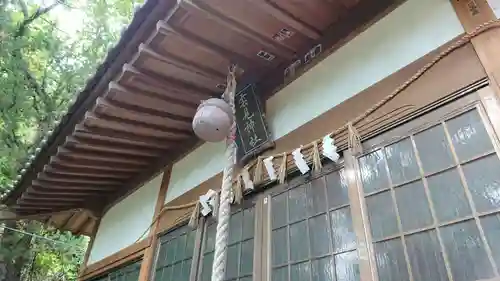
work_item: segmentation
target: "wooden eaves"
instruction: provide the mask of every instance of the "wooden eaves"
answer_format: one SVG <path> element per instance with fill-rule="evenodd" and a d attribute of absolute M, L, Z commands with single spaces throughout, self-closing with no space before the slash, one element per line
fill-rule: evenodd
<path fill-rule="evenodd" d="M 231 64 L 237 64 L 242 71 L 239 78 L 241 86 L 251 83 L 258 83 L 258 89 L 264 100 L 294 77 L 284 77 L 285 69 L 298 60 L 304 65 L 311 62 L 310 49 L 321 44 L 320 52 L 313 55 L 323 57 L 348 39 L 354 33 L 402 2 L 404 0 L 337 0 L 333 1 L 309 0 L 300 5 L 288 0 L 241 0 L 233 1 L 211 0 L 148 0 L 135 14 L 132 22 L 68 112 L 16 187 L 3 202 L 19 217 L 33 217 L 77 234 L 91 234 L 97 220 L 112 203 L 126 196 L 168 165 L 174 162 L 200 144 L 191 129 L 191 120 L 201 100 L 220 95 L 224 88 L 226 71 Z M 297 68 L 296 75 L 309 66 Z"/>

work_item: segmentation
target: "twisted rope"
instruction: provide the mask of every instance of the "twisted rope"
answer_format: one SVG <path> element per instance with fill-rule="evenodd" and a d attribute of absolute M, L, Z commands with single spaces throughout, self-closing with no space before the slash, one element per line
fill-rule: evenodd
<path fill-rule="evenodd" d="M 352 126 L 354 126 L 369 115 L 376 111 L 385 104 L 394 98 L 400 93 L 407 88 L 438 62 L 446 56 L 455 50 L 463 46 L 469 42 L 472 38 L 490 29 L 500 27 L 500 19 L 493 19 L 477 26 L 474 30 L 466 34 L 443 51 L 441 52 L 431 61 L 424 66 L 411 77 L 397 88 L 390 94 L 367 110 L 362 114 L 358 116 L 354 119 L 331 133 L 330 135 L 335 135 L 346 129 L 349 125 L 350 122 Z"/>
<path fill-rule="evenodd" d="M 174 206 L 164 206 L 158 214 L 154 217 L 152 221 L 149 225 L 147 229 L 145 229 L 143 233 L 139 236 L 135 242 L 136 243 L 142 240 L 146 235 L 152 228 L 154 224 L 158 221 L 165 212 L 175 210 L 181 210 L 190 208 L 195 206 L 199 202 L 196 200 L 185 204 Z"/>
<path fill-rule="evenodd" d="M 233 171 L 236 159 L 236 145 L 234 137 L 236 133 L 235 110 L 234 99 L 236 87 L 236 83 L 234 73 L 234 67 L 232 67 L 229 72 L 227 79 L 227 86 L 225 94 L 227 101 L 231 107 L 233 115 L 233 122 L 228 136 L 226 140 L 227 145 L 225 154 L 227 158 L 226 167 L 224 168 L 223 175 L 217 225 L 215 243 L 215 249 L 211 281 L 223 281 L 225 273 L 226 263 L 227 245 L 230 214 L 231 193 L 233 182 Z"/>

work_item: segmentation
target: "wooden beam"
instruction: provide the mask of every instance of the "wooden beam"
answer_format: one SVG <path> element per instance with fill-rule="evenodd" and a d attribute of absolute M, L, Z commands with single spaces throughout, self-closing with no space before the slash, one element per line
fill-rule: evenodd
<path fill-rule="evenodd" d="M 93 172 L 71 171 L 67 171 L 66 169 L 48 168 L 44 170 L 45 174 L 52 177 L 52 176 L 56 177 L 60 176 L 71 177 L 80 177 L 104 179 L 117 179 L 122 180 L 122 181 L 127 179 L 130 178 L 130 174 L 118 173 L 120 174 L 115 174 L 110 171 L 106 173 L 98 172 Z"/>
<path fill-rule="evenodd" d="M 340 1 L 344 7 L 346 7 L 348 9 L 352 8 L 359 3 L 360 0 L 340 0 Z"/>
<path fill-rule="evenodd" d="M 32 185 L 30 187 L 40 188 L 45 189 L 50 189 L 57 190 L 55 189 L 66 190 L 76 189 L 87 190 L 108 190 L 112 189 L 112 190 L 116 189 L 116 186 L 100 185 L 96 186 L 95 184 L 82 183 L 78 184 L 70 183 L 63 182 L 56 184 L 50 181 L 46 181 L 43 179 L 40 179 L 32 181 Z"/>
<path fill-rule="evenodd" d="M 94 189 L 83 189 L 71 188 L 61 189 L 47 188 L 35 187 L 31 186 L 26 191 L 27 194 L 36 196 L 40 195 L 55 196 L 74 197 L 78 198 L 85 197 L 93 195 L 97 196 L 111 192 L 111 190 L 107 189 L 102 189 L 100 190 L 96 188 Z"/>
<path fill-rule="evenodd" d="M 61 222 L 66 222 L 73 214 L 73 212 L 60 212 L 62 213 L 55 214 L 50 216 L 47 221 L 47 224 L 51 225 L 59 229 L 60 229 L 63 227 L 63 223 Z"/>
<path fill-rule="evenodd" d="M 127 157 L 119 157 L 96 153 L 90 153 L 80 152 L 69 150 L 65 148 L 60 147 L 57 152 L 56 156 L 60 158 L 64 158 L 75 159 L 76 161 L 85 160 L 95 161 L 100 162 L 117 163 L 134 165 L 139 166 L 147 166 L 150 162 L 150 160 L 144 159 L 139 159 Z"/>
<path fill-rule="evenodd" d="M 313 27 L 307 24 L 292 17 L 289 13 L 285 12 L 269 2 L 265 0 L 250 0 L 249 2 L 253 3 L 258 6 L 262 9 L 284 23 L 288 25 L 304 35 L 312 39 L 318 39 L 321 37 L 321 33 Z"/>
<path fill-rule="evenodd" d="M 174 132 L 166 130 L 159 130 L 141 127 L 130 124 L 108 120 L 104 120 L 90 113 L 85 116 L 84 125 L 87 127 L 92 129 L 95 128 L 109 131 L 113 130 L 116 132 L 120 132 L 124 133 L 128 135 L 134 135 L 147 138 L 152 138 L 161 140 L 174 141 L 178 141 L 195 135 L 192 133 L 180 132 L 178 131 Z"/>
<path fill-rule="evenodd" d="M 25 192 L 20 198 L 21 200 L 26 201 L 49 201 L 58 200 L 62 199 L 66 201 L 78 202 L 82 202 L 86 200 L 86 198 L 80 196 L 76 197 L 64 196 L 66 197 L 56 196 L 52 195 L 54 194 L 38 193 L 35 194 L 31 192 Z"/>
<path fill-rule="evenodd" d="M 110 166 L 105 163 L 101 163 L 95 162 L 91 165 L 87 164 L 82 164 L 63 160 L 56 157 L 51 157 L 50 162 L 50 166 L 55 168 L 64 169 L 68 171 L 83 171 L 94 172 L 100 171 L 104 173 L 111 172 L 117 173 L 119 174 L 123 173 L 128 174 L 137 172 L 139 168 L 135 167 L 126 165 L 116 165 Z"/>
<path fill-rule="evenodd" d="M 133 135 L 128 134 L 120 131 L 114 130 L 105 130 L 98 128 L 87 128 L 82 125 L 77 125 L 74 134 L 75 138 L 92 139 L 99 140 L 112 141 L 118 143 L 132 144 L 136 145 L 161 149 L 165 149 L 171 146 L 176 143 L 175 141 L 159 140 L 155 138 L 147 138 L 139 136 Z"/>
<path fill-rule="evenodd" d="M 89 217 L 86 212 L 81 212 L 79 213 L 75 213 L 66 223 L 64 227 L 64 228 L 68 228 L 75 229 L 75 232 L 79 232 L 77 231 L 85 224 L 86 224 L 89 219 Z"/>
<path fill-rule="evenodd" d="M 147 113 L 136 111 L 136 110 L 113 105 L 108 101 L 102 99 L 97 101 L 97 104 L 94 113 L 95 116 L 104 120 L 113 122 L 117 122 L 120 124 L 126 124 L 130 126 L 166 132 L 180 136 L 193 136 L 191 119 L 188 123 L 186 119 L 180 120 L 176 120 L 163 116 L 154 115 Z M 151 123 L 151 121 L 155 121 L 155 123 Z"/>
<path fill-rule="evenodd" d="M 0 221 L 9 220 L 15 220 L 18 218 L 17 214 L 11 211 L 4 205 L 0 205 Z"/>
<path fill-rule="evenodd" d="M 168 24 L 164 21 L 159 21 L 157 25 L 158 31 L 164 33 L 167 37 L 170 34 L 174 34 L 183 38 L 184 40 L 189 41 L 198 46 L 200 46 L 212 51 L 223 57 L 229 58 L 231 62 L 236 63 L 240 67 L 246 71 L 256 68 L 257 65 L 262 67 L 267 65 L 266 62 L 258 58 L 252 59 L 240 54 L 216 45 L 209 41 L 184 31 L 180 30 L 177 28 Z"/>
<path fill-rule="evenodd" d="M 58 182 L 72 184 L 92 184 L 106 186 L 119 186 L 123 184 L 123 181 L 112 179 L 107 179 L 95 178 L 76 176 L 50 176 L 44 173 L 40 173 L 38 176 L 38 180 L 43 180 L 47 182 L 58 183 Z"/>
<path fill-rule="evenodd" d="M 213 70 L 199 65 L 194 62 L 186 61 L 183 60 L 165 53 L 163 54 L 158 53 L 153 50 L 146 45 L 142 43 L 139 47 L 139 51 L 147 54 L 152 57 L 164 62 L 178 66 L 183 69 L 186 69 L 194 73 L 196 73 L 206 77 L 212 80 L 217 81 L 225 82 L 227 76 Z"/>
<path fill-rule="evenodd" d="M 38 211 L 36 207 L 25 206 L 26 208 L 15 205 L 11 208 L 18 210 L 15 212 L 27 219 L 43 219 L 48 217 L 57 216 L 76 213 L 84 211 L 84 209 L 80 208 L 72 208 L 68 209 L 67 207 L 62 207 L 52 208 L 41 206 Z M 41 212 L 40 210 L 45 210 Z"/>
<path fill-rule="evenodd" d="M 190 120 L 193 116 L 200 101 L 193 103 L 180 99 L 175 99 L 163 96 L 155 95 L 151 95 L 146 92 L 133 92 L 126 88 L 121 86 L 117 83 L 112 82 L 109 86 L 109 91 L 104 96 L 104 98 L 113 102 L 119 106 L 122 107 L 139 112 L 147 113 L 153 115 L 164 116 L 176 120 Z"/>
<path fill-rule="evenodd" d="M 203 100 L 215 96 L 216 93 L 207 88 L 201 88 L 191 84 L 184 83 L 180 81 L 172 80 L 146 70 L 140 70 L 128 63 L 123 65 L 123 71 L 118 81 L 120 85 L 133 88 L 135 83 L 151 86 L 151 88 L 156 88 L 162 91 L 154 91 L 158 94 L 166 94 L 168 92 L 174 95 L 185 95 L 188 100 Z"/>
<path fill-rule="evenodd" d="M 98 98 L 95 106 L 94 111 L 97 116 L 102 116 L 114 118 L 117 120 L 124 120 L 129 123 L 134 124 L 140 124 L 141 126 L 145 126 L 153 128 L 170 130 L 174 132 L 176 131 L 181 132 L 188 133 L 192 130 L 191 123 L 184 120 L 178 120 L 165 117 L 127 109 L 115 105 L 103 98 Z M 131 88 L 130 91 L 135 91 L 135 88 Z"/>
<path fill-rule="evenodd" d="M 52 162 L 43 170 L 58 173 L 80 175 L 94 175 L 98 176 L 101 175 L 105 177 L 110 176 L 114 178 L 126 178 L 130 176 L 130 172 L 124 171 L 113 171 L 113 169 L 108 169 L 104 170 L 97 168 L 91 168 L 83 166 L 79 168 L 75 167 L 62 165 L 60 163 Z M 135 172 L 138 170 L 133 170 L 131 171 Z"/>
<path fill-rule="evenodd" d="M 208 18 L 214 21 L 228 29 L 233 31 L 241 36 L 249 39 L 252 41 L 256 42 L 265 48 L 268 52 L 273 52 L 276 57 L 282 57 L 280 58 L 290 59 L 294 58 L 295 54 L 295 50 L 283 44 L 277 44 L 277 42 L 263 36 L 248 28 L 218 12 L 212 9 L 206 5 L 200 5 L 193 2 L 189 0 L 184 0 L 179 3 L 184 9 L 192 13 L 198 13 L 206 15 Z"/>
<path fill-rule="evenodd" d="M 92 232 L 97 222 L 97 218 L 93 216 L 89 210 L 86 210 L 88 215 L 89 220 L 79 229 L 78 233 L 81 235 L 91 236 L 92 234 Z M 70 231 L 73 231 L 71 228 Z"/>
<path fill-rule="evenodd" d="M 500 28 L 494 28 L 471 39 L 471 42 L 491 82 L 491 86 L 495 93 L 500 96 L 500 69 Z M 477 26 L 489 21 L 497 19 L 487 0 L 450 0 L 465 31 L 469 33 L 475 30 Z"/>
<path fill-rule="evenodd" d="M 205 47 L 194 43 L 180 36 L 180 34 L 173 32 L 168 33 L 160 29 L 157 25 L 157 29 L 150 38 L 146 44 L 153 50 L 163 55 L 174 57 L 186 63 L 195 65 L 195 67 L 199 67 L 216 73 L 223 76 L 225 82 L 225 78 L 227 75 L 227 71 L 231 64 L 230 59 L 219 54 Z M 175 44 L 178 48 L 191 50 L 190 52 L 182 53 L 176 52 L 175 49 L 171 49 L 170 42 L 176 42 Z M 137 63 L 140 63 L 141 58 L 137 57 Z M 207 61 L 203 60 L 202 58 L 211 58 Z M 221 90 L 217 90 L 218 93 Z"/>
<path fill-rule="evenodd" d="M 30 210 L 29 213 L 23 211 L 22 214 L 23 215 L 33 215 L 32 210 L 36 210 L 38 211 L 34 213 L 36 214 L 40 210 L 50 211 L 51 214 L 53 209 L 54 208 L 52 208 L 45 206 L 24 206 L 26 205 L 21 206 L 16 204 L 16 205 L 11 206 L 10 208 L 16 210 Z M 41 212 L 43 213 L 39 215 L 44 215 L 44 213 L 50 213 L 48 212 Z"/>
<path fill-rule="evenodd" d="M 220 92 L 221 90 L 217 85 L 226 83 L 226 73 L 222 74 L 210 69 L 211 72 L 215 72 L 219 77 L 215 76 L 204 71 L 192 71 L 196 67 L 189 66 L 190 61 L 184 60 L 187 66 L 172 61 L 167 59 L 160 54 L 153 51 L 149 48 L 145 48 L 140 50 L 139 54 L 135 60 L 131 61 L 135 67 L 139 68 L 143 73 L 153 73 L 162 78 L 161 80 L 166 80 L 178 83 L 186 84 L 205 89 L 210 92 Z M 183 95 L 174 97 L 174 102 L 177 101 L 193 102 L 194 101 L 185 99 Z M 173 98 L 163 95 L 159 97 L 168 98 Z M 168 54 L 168 51 L 163 53 Z M 199 61 L 195 59 L 193 61 Z M 188 95 L 187 98 L 191 98 Z"/>
<path fill-rule="evenodd" d="M 35 202 L 31 202 L 21 201 L 21 202 L 17 204 L 23 208 L 30 207 L 38 208 L 42 207 L 46 207 L 52 209 L 56 207 L 64 207 L 68 209 L 68 210 L 72 208 L 78 206 L 73 202 L 61 202 L 63 201 L 47 202 L 41 201 Z"/>
<path fill-rule="evenodd" d="M 64 200 L 64 197 L 60 198 L 55 198 L 49 201 L 45 200 L 28 200 L 20 198 L 17 199 L 17 204 L 21 205 L 22 206 L 45 206 L 53 208 L 58 207 L 64 207 L 68 206 L 75 207 L 80 206 L 82 205 L 82 201 L 78 201 Z"/>
<path fill-rule="evenodd" d="M 62 229 L 66 228 L 68 223 L 76 214 L 77 213 L 70 213 L 70 215 L 68 216 L 61 222 L 60 227 Z"/>
<path fill-rule="evenodd" d="M 98 219 L 97 219 L 91 234 L 90 237 L 89 243 L 87 247 L 85 255 L 79 271 L 79 275 L 82 275 L 85 271 L 87 267 L 88 262 L 94 243 L 101 220 L 100 218 Z"/>
<path fill-rule="evenodd" d="M 150 245 L 145 250 L 141 267 L 138 281 L 146 281 L 150 280 L 151 272 L 153 267 L 155 252 L 156 252 L 158 235 L 157 232 L 160 220 L 159 219 L 160 213 L 164 205 L 166 196 L 170 182 L 170 178 L 172 169 L 172 165 L 171 167 L 166 168 L 163 176 L 157 199 L 153 216 L 153 225 L 149 233 L 148 240 L 151 242 L 147 243 Z"/>
<path fill-rule="evenodd" d="M 135 171 L 130 171 L 130 173 L 140 172 L 147 165 L 143 164 L 132 163 L 128 162 L 128 163 L 119 162 L 112 160 L 92 158 L 93 159 L 81 158 L 79 159 L 73 156 L 69 155 L 57 155 L 56 157 L 62 161 L 59 163 L 65 163 L 69 162 L 78 163 L 74 165 L 75 167 L 79 166 L 92 167 L 97 168 L 107 164 L 107 167 L 115 167 L 115 166 L 128 169 L 132 169 Z"/>
<path fill-rule="evenodd" d="M 90 144 L 85 142 L 81 142 L 76 139 L 72 137 L 67 137 L 65 145 L 69 148 L 73 148 L 78 150 L 87 151 L 99 152 L 103 152 L 107 153 L 107 152 L 126 155 L 148 157 L 157 157 L 161 151 L 144 148 L 140 148 L 114 144 L 115 145 Z"/>

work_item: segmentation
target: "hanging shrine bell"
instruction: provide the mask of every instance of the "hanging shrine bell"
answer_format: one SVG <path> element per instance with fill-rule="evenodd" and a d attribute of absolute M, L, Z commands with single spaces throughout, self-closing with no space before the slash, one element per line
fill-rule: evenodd
<path fill-rule="evenodd" d="M 192 126 L 195 133 L 202 140 L 209 142 L 219 142 L 224 140 L 227 136 L 233 122 L 233 114 L 230 105 L 222 99 L 216 98 L 211 98 L 201 103 L 198 108 L 193 120 Z"/>

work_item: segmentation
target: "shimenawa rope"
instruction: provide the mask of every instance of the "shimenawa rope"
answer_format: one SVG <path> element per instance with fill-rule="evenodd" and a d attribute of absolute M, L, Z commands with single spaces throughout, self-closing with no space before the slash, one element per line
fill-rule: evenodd
<path fill-rule="evenodd" d="M 476 36 L 491 29 L 500 27 L 500 19 L 494 19 L 477 26 L 473 31 L 464 35 L 440 53 L 431 61 L 418 70 L 415 74 L 398 87 L 391 93 L 377 103 L 355 118 L 345 123 L 345 124 L 329 134 L 329 136 L 333 137 L 338 134 L 347 129 L 349 132 L 349 136 L 348 141 L 354 150 L 360 150 L 360 137 L 356 130 L 355 125 L 393 99 L 399 94 L 422 76 L 426 72 L 439 61 L 455 50 L 463 46 Z M 256 159 L 246 166 L 247 170 L 257 164 L 256 169 L 259 169 L 259 159 Z M 311 148 L 315 142 L 321 143 L 321 139 L 318 139 L 302 147 L 304 150 Z M 276 158 L 279 158 L 283 153 L 282 151 L 280 154 L 272 155 Z M 292 155 L 293 150 L 285 152 L 288 155 Z"/>
<path fill-rule="evenodd" d="M 220 196 L 219 211 L 217 219 L 217 224 L 215 242 L 215 247 L 211 281 L 223 281 L 225 273 L 226 263 L 227 243 L 229 231 L 230 208 L 231 200 L 231 193 L 233 182 L 233 172 L 236 161 L 236 151 L 237 147 L 235 142 L 236 130 L 235 110 L 234 99 L 236 89 L 235 68 L 233 65 L 230 70 L 228 75 L 225 96 L 232 110 L 233 118 L 233 122 L 227 139 L 226 156 L 226 166 L 223 172 L 223 178 Z"/>
<path fill-rule="evenodd" d="M 474 37 L 491 29 L 500 27 L 500 19 L 494 19 L 479 25 L 471 32 L 466 34 L 447 48 L 434 57 L 435 58 L 420 69 L 411 77 L 383 99 L 355 118 L 349 121 L 345 124 L 329 134 L 331 136 L 336 135 L 352 126 L 353 136 L 348 137 L 352 146 L 355 146 L 360 137 L 355 130 L 355 125 L 394 98 L 418 79 L 439 61 L 455 50 L 465 45 Z M 194 206 L 198 203 L 198 199 L 194 201 L 186 204 L 175 206 L 167 206 L 163 207 L 159 214 L 155 217 L 149 227 L 144 232 L 137 241 L 140 241 L 144 236 L 166 211 L 186 209 Z M 244 168 L 248 169 L 257 164 L 262 165 L 262 158 L 259 157 Z M 277 158 L 282 157 L 286 158 L 290 155 L 292 151 L 287 151 L 273 156 Z M 262 176 L 262 169 L 258 166 L 253 177 L 260 179 Z M 314 145 L 314 143 L 318 144 L 321 140 L 316 140 L 307 145 L 302 148 L 307 149 Z M 281 178 L 284 171 L 279 172 Z M 227 226 L 226 229 L 226 237 L 227 235 Z M 286 161 L 284 161 L 284 165 L 286 165 Z"/>

